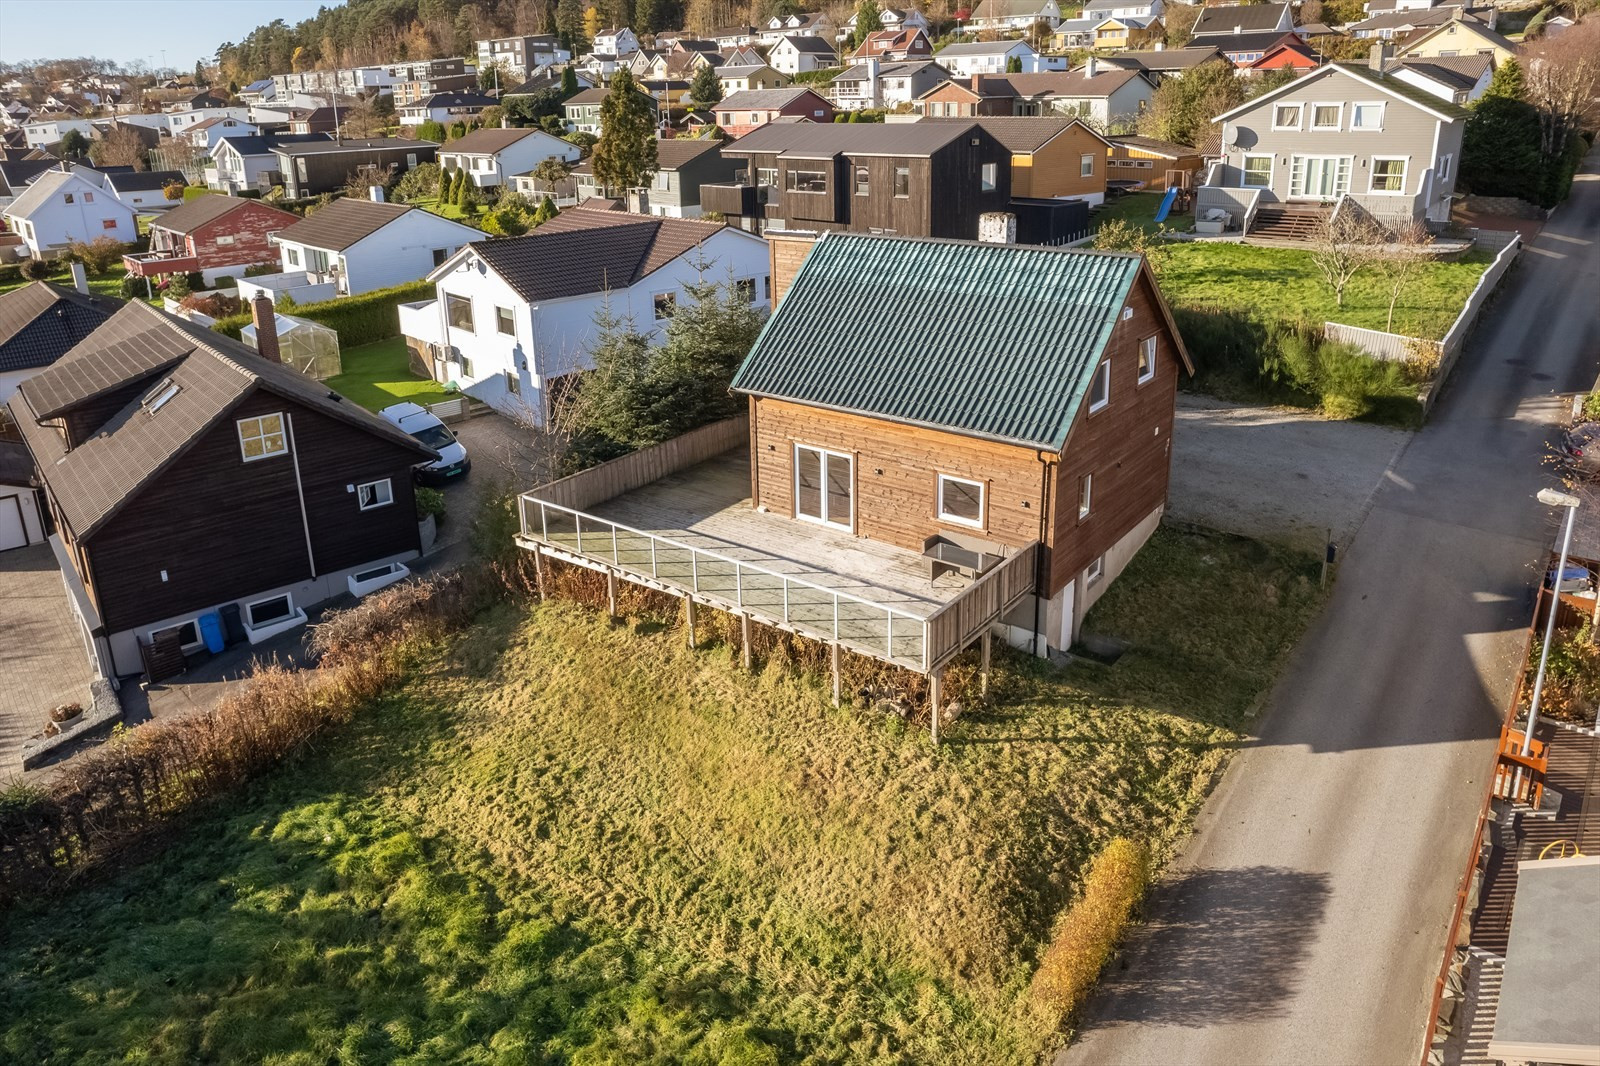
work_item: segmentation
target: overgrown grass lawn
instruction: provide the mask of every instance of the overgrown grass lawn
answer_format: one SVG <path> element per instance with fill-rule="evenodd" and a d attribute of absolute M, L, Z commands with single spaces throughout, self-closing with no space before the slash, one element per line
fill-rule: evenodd
<path fill-rule="evenodd" d="M 1432 262 L 1416 274 L 1397 304 L 1392 331 L 1388 323 L 1388 293 L 1381 278 L 1370 271 L 1356 276 L 1347 289 L 1342 308 L 1305 249 L 1251 246 L 1232 242 L 1173 242 L 1169 263 L 1161 270 L 1160 283 L 1169 301 L 1177 305 L 1220 305 L 1258 309 L 1264 313 L 1292 318 L 1301 317 L 1320 323 L 1328 321 L 1434 339 L 1443 338 L 1493 256 L 1476 248 L 1457 260 Z M 1154 232 L 1154 216 L 1163 194 L 1142 191 L 1119 198 L 1094 216 L 1097 223 L 1119 219 Z M 1193 221 L 1192 215 L 1173 215 L 1165 223 L 1172 229 L 1186 229 Z"/>
<path fill-rule="evenodd" d="M 367 409 L 377 411 L 392 404 L 407 400 L 425 404 L 439 401 L 450 395 L 442 385 L 430 379 L 416 376 L 410 368 L 408 352 L 403 338 L 399 337 L 346 349 L 341 352 L 342 373 L 327 380 L 328 386 Z"/>
<path fill-rule="evenodd" d="M 88 276 L 87 283 L 92 293 L 120 300 L 120 287 L 126 272 L 119 263 L 106 273 Z M 68 289 L 73 288 L 73 281 L 69 270 L 64 267 L 59 272 L 44 279 L 49 283 Z M 19 279 L 0 283 L 0 294 L 10 292 L 30 284 L 26 279 Z M 144 289 L 142 281 L 139 291 L 142 298 Z M 159 295 L 156 300 L 159 307 Z"/>
<path fill-rule="evenodd" d="M 109 881 L 6 919 L 0 941 L 0 1055 L 7 1062 L 524 1063 L 1030 1063 L 1056 1038 L 1035 1021 L 1025 998 L 1035 960 L 1092 855 L 1116 834 L 1147 839 L 1163 854 L 1177 840 L 1317 603 L 1312 561 L 1243 541 L 1161 531 L 1091 615 L 1091 628 L 1134 642 L 1117 666 L 1055 669 L 1000 655 L 993 707 L 962 716 L 939 748 L 892 716 L 828 705 L 823 679 L 773 658 L 751 676 L 727 645 L 689 651 L 679 630 L 639 619 L 618 625 L 571 603 L 493 613 L 463 637 L 418 653 L 409 682 L 296 763 L 184 829 L 167 851 Z"/>

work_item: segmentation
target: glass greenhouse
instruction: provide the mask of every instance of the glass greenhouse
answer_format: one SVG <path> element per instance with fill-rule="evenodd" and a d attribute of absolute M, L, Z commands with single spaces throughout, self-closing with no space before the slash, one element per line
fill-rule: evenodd
<path fill-rule="evenodd" d="M 333 329 L 305 319 L 279 313 L 274 316 L 282 362 L 318 380 L 325 380 L 341 373 L 342 366 L 338 335 Z M 255 324 L 251 323 L 242 328 L 241 335 L 243 342 L 253 348 L 257 348 Z"/>

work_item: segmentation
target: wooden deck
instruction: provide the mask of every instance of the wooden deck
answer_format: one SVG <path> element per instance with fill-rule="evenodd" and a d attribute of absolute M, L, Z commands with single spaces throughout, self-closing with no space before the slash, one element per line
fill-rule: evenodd
<path fill-rule="evenodd" d="M 860 538 L 844 530 L 758 511 L 750 503 L 748 449 L 739 448 L 579 510 L 541 499 L 538 489 L 522 498 L 523 544 L 579 564 L 614 571 L 625 579 L 686 595 L 720 608 L 922 672 L 932 671 L 982 632 L 1033 586 L 1033 548 L 1023 549 L 974 581 L 949 573 L 932 580 L 921 554 Z"/>

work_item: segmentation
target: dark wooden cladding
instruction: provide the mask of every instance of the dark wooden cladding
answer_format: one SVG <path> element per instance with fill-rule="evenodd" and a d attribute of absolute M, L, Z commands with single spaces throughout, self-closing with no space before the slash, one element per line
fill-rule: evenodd
<path fill-rule="evenodd" d="M 1075 421 L 1063 453 L 1052 506 L 1053 524 L 1050 585 L 1053 591 L 1065 585 L 1167 499 L 1177 380 L 1181 365 L 1173 339 L 1158 308 L 1148 276 L 1141 274 L 1128 297 L 1133 318 L 1117 322 L 1102 358 L 1111 358 L 1110 404 L 1091 414 L 1085 402 Z M 1157 337 L 1156 373 L 1151 381 L 1138 384 L 1138 344 L 1151 334 Z M 1078 519 L 1079 480 L 1084 474 L 1093 474 L 1090 516 Z"/>
<path fill-rule="evenodd" d="M 69 448 L 75 447 L 99 433 L 109 420 L 126 406 L 142 396 L 166 375 L 166 370 L 156 370 L 125 385 L 79 403 L 61 415 L 57 421 L 64 427 Z"/>
<path fill-rule="evenodd" d="M 397 444 L 260 389 L 240 403 L 81 547 L 87 567 L 83 572 L 108 630 L 119 631 L 312 578 L 295 476 L 295 455 L 281 455 L 246 463 L 241 457 L 237 420 L 281 411 L 291 418 L 317 573 L 322 574 L 419 548 L 411 469 L 417 457 Z M 350 485 L 389 477 L 395 501 L 390 505 L 362 513 Z"/>

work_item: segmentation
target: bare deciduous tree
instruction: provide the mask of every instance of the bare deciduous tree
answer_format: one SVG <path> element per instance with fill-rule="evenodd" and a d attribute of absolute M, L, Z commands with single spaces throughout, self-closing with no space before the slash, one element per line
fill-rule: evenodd
<path fill-rule="evenodd" d="M 1365 212 L 1345 206 L 1334 211 L 1320 225 L 1311 245 L 1311 260 L 1334 291 L 1337 306 L 1342 307 L 1345 289 L 1354 277 L 1382 256 L 1384 235 Z"/>
<path fill-rule="evenodd" d="M 91 146 L 90 153 L 91 160 L 98 165 L 117 166 L 130 166 L 140 173 L 149 169 L 148 154 L 144 141 L 137 130 L 127 125 L 118 125 Z"/>
<path fill-rule="evenodd" d="M 1389 293 L 1385 332 L 1393 332 L 1395 308 L 1406 287 L 1417 275 L 1425 263 L 1433 257 L 1430 251 L 1433 238 L 1424 225 L 1414 220 L 1389 231 L 1388 248 L 1374 260 L 1374 268 L 1384 281 Z"/>
<path fill-rule="evenodd" d="M 1523 62 L 1525 99 L 1538 110 L 1541 124 L 1541 152 L 1548 161 L 1563 158 L 1571 138 L 1584 129 L 1600 126 L 1600 18 L 1590 17 L 1556 36 L 1541 38 L 1526 48 Z"/>

